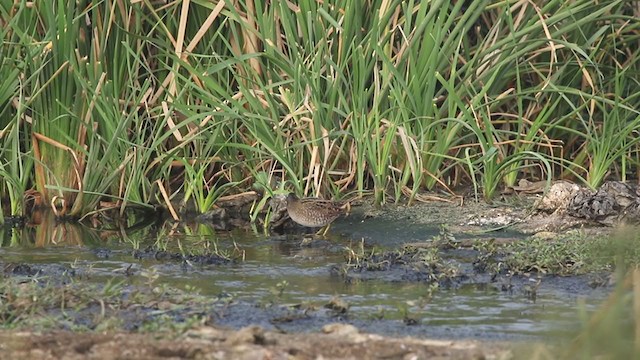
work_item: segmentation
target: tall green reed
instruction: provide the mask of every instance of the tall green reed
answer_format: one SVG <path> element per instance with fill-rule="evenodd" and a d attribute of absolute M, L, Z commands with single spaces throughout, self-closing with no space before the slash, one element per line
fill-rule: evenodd
<path fill-rule="evenodd" d="M 625 2 L 551 1 L 543 4 L 433 1 L 332 1 L 266 2 L 243 0 L 235 2 L 135 3 L 39 2 L 29 8 L 24 2 L 2 5 L 3 51 L 2 75 L 10 81 L 0 85 L 0 113 L 3 129 L 3 197 L 10 192 L 14 204 L 20 193 L 33 186 L 67 214 L 80 216 L 105 206 L 124 209 L 128 206 L 195 198 L 200 212 L 211 208 L 220 195 L 250 189 L 258 173 L 277 180 L 273 189 L 265 188 L 259 211 L 273 192 L 291 190 L 300 194 L 341 197 L 351 190 L 363 194 L 372 189 L 377 203 L 415 197 L 420 191 L 451 187 L 471 182 L 482 185 L 484 198 L 491 200 L 501 185 L 510 186 L 520 177 L 547 179 L 560 173 L 587 180 L 595 187 L 612 168 L 624 177 L 627 161 L 634 161 L 637 97 L 632 94 L 638 63 L 621 58 L 638 52 L 626 44 L 637 35 L 638 21 L 627 15 L 631 9 Z"/>

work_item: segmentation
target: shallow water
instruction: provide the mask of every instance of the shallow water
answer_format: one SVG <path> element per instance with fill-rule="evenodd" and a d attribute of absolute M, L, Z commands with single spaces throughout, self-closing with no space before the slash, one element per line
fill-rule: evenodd
<path fill-rule="evenodd" d="M 132 233 L 99 233 L 67 224 L 59 225 L 52 230 L 21 229 L 10 238 L 5 234 L 0 251 L 1 263 L 23 263 L 45 266 L 65 265 L 62 271 L 82 270 L 88 282 L 105 282 L 115 278 L 124 279 L 131 284 L 153 280 L 157 284 L 164 284 L 214 297 L 228 297 L 239 305 L 228 309 L 225 317 L 218 319 L 218 324 L 237 327 L 253 324 L 290 331 L 318 330 L 323 324 L 340 321 L 353 323 L 363 331 L 395 335 L 423 335 L 452 338 L 513 339 L 546 338 L 571 331 L 579 325 L 577 305 L 579 298 L 590 310 L 606 296 L 607 289 L 589 289 L 586 277 L 544 279 L 534 300 L 519 287 L 504 292 L 496 285 L 481 281 L 435 291 L 426 283 L 378 280 L 348 281 L 331 271 L 331 266 L 345 263 L 346 248 L 357 249 L 363 244 L 365 249 L 395 247 L 405 242 L 426 241 L 439 232 L 438 228 L 407 223 L 388 223 L 354 217 L 337 221 L 326 239 L 317 239 L 305 245 L 302 235 L 260 235 L 250 231 L 215 232 L 205 226 L 165 228 L 158 231 L 145 230 Z M 145 249 L 150 247 L 165 249 L 170 252 L 185 253 L 216 249 L 224 253 L 243 254 L 244 258 L 230 264 L 202 265 L 186 262 L 134 257 L 134 249 Z M 321 309 L 336 297 L 348 304 L 348 313 L 313 317 L 303 317 L 297 321 L 274 321 L 278 314 L 286 317 L 288 308 L 292 309 L 299 305 Z M 270 305 L 278 304 L 280 313 L 262 311 Z M 59 276 L 53 269 L 48 276 L 45 270 L 39 277 Z M 412 318 L 410 326 L 403 319 Z"/>

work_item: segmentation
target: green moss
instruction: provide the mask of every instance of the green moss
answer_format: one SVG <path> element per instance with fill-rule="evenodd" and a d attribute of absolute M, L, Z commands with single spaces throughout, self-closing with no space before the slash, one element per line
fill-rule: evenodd
<path fill-rule="evenodd" d="M 629 230 L 621 230 L 610 236 L 589 237 L 576 233 L 563 236 L 550 240 L 533 238 L 517 241 L 503 247 L 498 251 L 504 255 L 504 263 L 509 270 L 515 273 L 520 273 L 536 271 L 547 274 L 568 275 L 576 275 L 594 272 L 611 271 L 618 267 L 626 268 L 630 266 L 640 264 L 640 238 Z"/>
<path fill-rule="evenodd" d="M 24 282 L 15 278 L 7 278 L 0 283 L 0 329 L 27 329 L 33 331 L 59 329 L 78 331 L 134 330 L 145 331 L 154 331 L 161 328 L 174 333 L 179 333 L 201 320 L 197 314 L 201 314 L 216 301 L 193 292 L 186 292 L 164 286 L 140 285 L 133 288 L 121 282 L 108 282 L 102 285 L 74 283 L 64 284 L 34 281 Z"/>

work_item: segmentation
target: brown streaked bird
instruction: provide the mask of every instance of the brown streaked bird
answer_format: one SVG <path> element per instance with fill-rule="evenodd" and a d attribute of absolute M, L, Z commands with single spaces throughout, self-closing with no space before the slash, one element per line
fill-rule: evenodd
<path fill-rule="evenodd" d="M 314 198 L 306 198 L 300 199 L 293 193 L 289 193 L 286 199 L 287 207 L 287 211 L 291 219 L 302 226 L 315 228 L 320 227 L 327 226 L 323 235 L 328 231 L 328 225 L 341 215 L 347 213 L 348 203 Z"/>

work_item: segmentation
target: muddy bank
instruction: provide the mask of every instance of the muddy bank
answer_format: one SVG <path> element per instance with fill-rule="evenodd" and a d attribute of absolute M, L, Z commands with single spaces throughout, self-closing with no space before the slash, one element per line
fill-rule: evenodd
<path fill-rule="evenodd" d="M 542 232 L 562 234 L 572 229 L 580 229 L 592 235 L 605 235 L 611 233 L 612 228 L 629 225 L 634 226 L 640 225 L 640 187 L 634 182 L 607 181 L 595 191 L 567 181 L 556 181 L 552 182 L 540 181 L 534 183 L 521 179 L 518 185 L 504 190 L 502 195 L 491 204 L 481 201 L 474 201 L 472 196 L 443 198 L 438 201 L 415 203 L 411 206 L 397 205 L 389 205 L 382 210 L 371 207 L 368 202 L 362 202 L 368 217 L 377 217 L 385 219 L 409 220 L 414 223 L 431 224 L 445 224 L 455 232 L 464 232 L 508 229 L 523 234 L 533 234 Z"/>
<path fill-rule="evenodd" d="M 116 333 L 100 334 L 80 334 L 60 331 L 44 334 L 0 331 L 0 352 L 12 359 L 152 359 L 300 359 L 446 359 L 479 359 L 494 358 L 507 359 L 512 357 L 511 352 L 504 345 L 483 343 L 472 341 L 443 341 L 408 338 L 395 338 L 359 333 L 355 328 L 342 325 L 331 325 L 324 328 L 322 333 L 311 336 L 303 334 L 288 334 L 266 331 L 258 327 L 250 327 L 236 331 L 209 327 L 196 328 L 177 338 L 161 339 L 143 334 Z"/>

